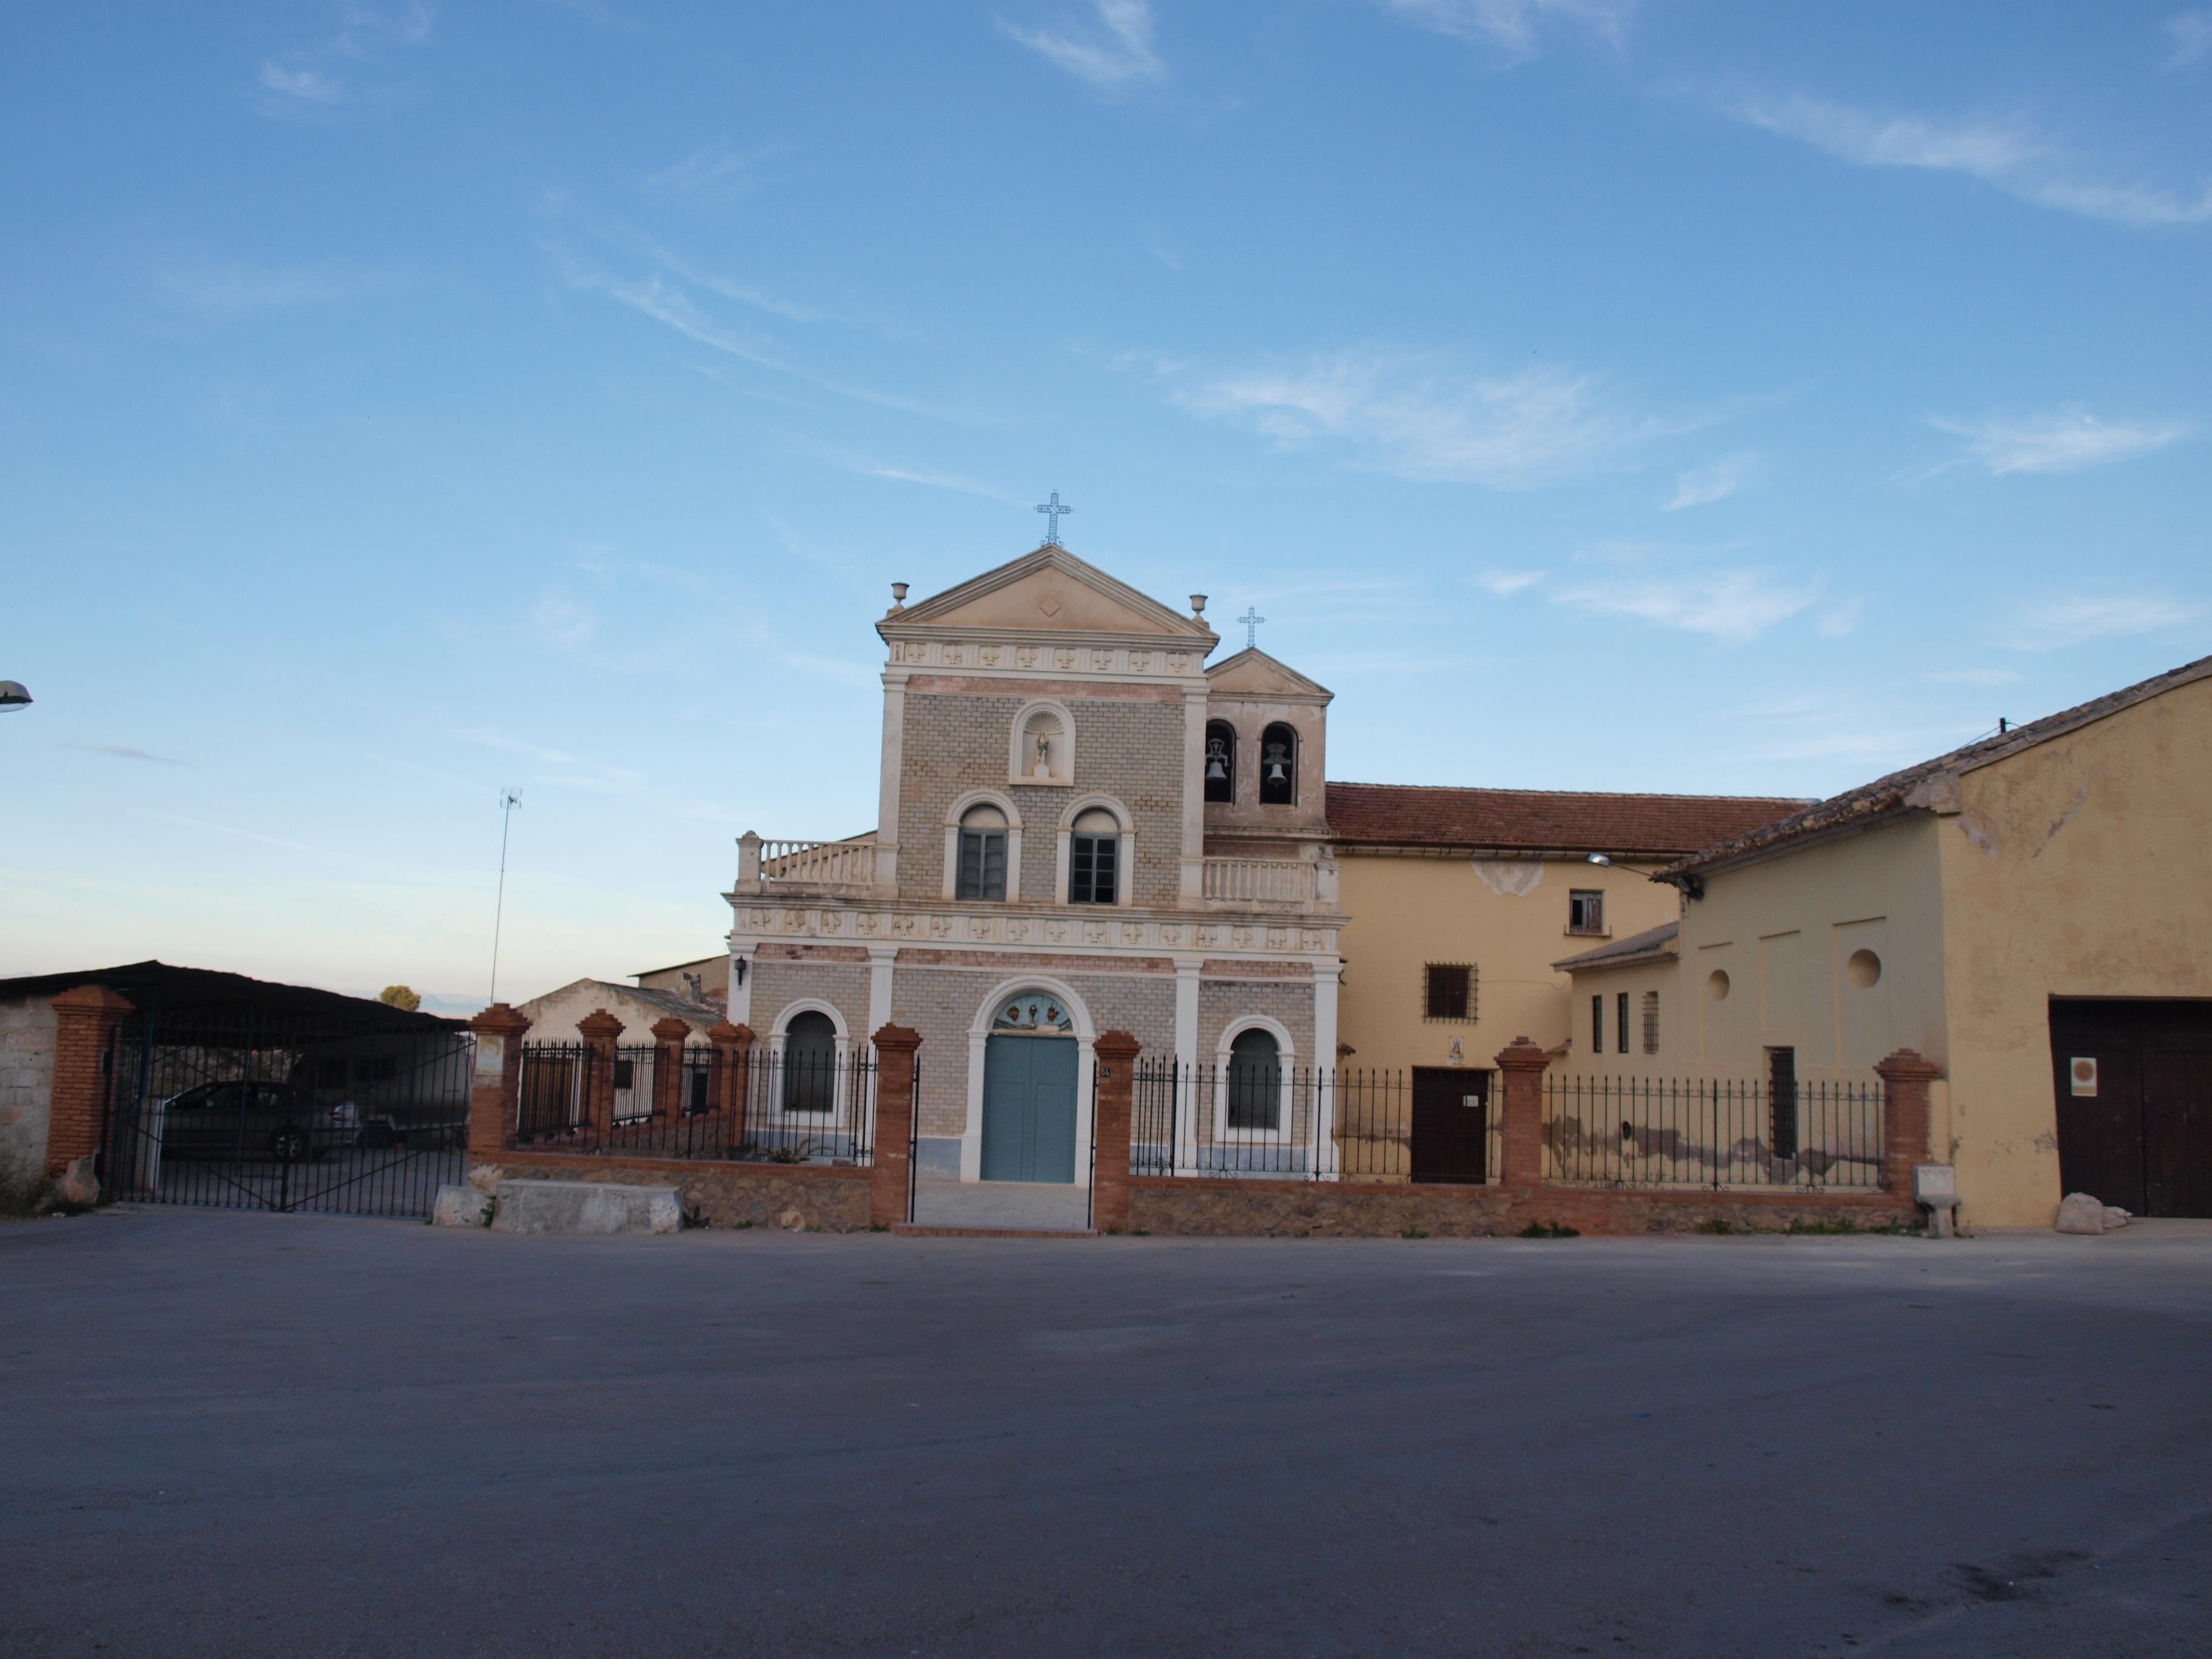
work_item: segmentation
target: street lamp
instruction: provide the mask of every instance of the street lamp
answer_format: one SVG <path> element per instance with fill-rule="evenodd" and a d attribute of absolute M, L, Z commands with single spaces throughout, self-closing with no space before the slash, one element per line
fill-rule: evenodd
<path fill-rule="evenodd" d="M 27 690 L 21 682 L 0 678 L 0 713 L 13 713 L 30 705 L 33 700 Z"/>

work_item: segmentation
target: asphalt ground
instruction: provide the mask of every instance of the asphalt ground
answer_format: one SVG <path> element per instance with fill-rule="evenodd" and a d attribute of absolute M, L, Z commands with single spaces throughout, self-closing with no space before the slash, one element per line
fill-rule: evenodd
<path fill-rule="evenodd" d="M 0 1653 L 9 1655 L 1127 1655 L 2205 1656 L 2212 1636 L 2212 1224 L 2154 1224 L 2108 1237 L 1493 1241 L 988 1240 L 696 1232 L 660 1240 L 517 1237 L 349 1218 L 143 1210 L 0 1227 Z"/>

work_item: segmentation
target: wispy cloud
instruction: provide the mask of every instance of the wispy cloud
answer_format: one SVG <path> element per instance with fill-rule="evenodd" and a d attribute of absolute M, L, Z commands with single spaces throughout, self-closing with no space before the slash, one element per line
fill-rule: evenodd
<path fill-rule="evenodd" d="M 753 192 L 757 187 L 757 167 L 772 151 L 772 146 L 744 151 L 733 148 L 725 138 L 696 150 L 677 164 L 647 178 L 648 186 L 664 194 L 683 198 L 699 207 L 722 208 Z"/>
<path fill-rule="evenodd" d="M 1148 0 L 1093 0 L 1098 24 L 1097 29 L 1030 29 L 1000 20 L 999 27 L 1008 37 L 1033 50 L 1059 67 L 1105 90 L 1162 79 L 1166 69 L 1153 46 L 1153 24 Z"/>
<path fill-rule="evenodd" d="M 1807 609 L 1818 595 L 1815 588 L 1780 584 L 1761 571 L 1747 570 L 1690 572 L 1654 579 L 1618 580 L 1576 585 L 1555 592 L 1552 602 L 1598 613 L 1631 616 L 1661 626 L 1711 637 L 1729 644 L 1745 644 L 1779 623 Z"/>
<path fill-rule="evenodd" d="M 173 767 L 188 767 L 191 763 L 127 745 L 88 743 L 76 743 L 74 746 L 88 751 L 123 759 Z"/>
<path fill-rule="evenodd" d="M 531 622 L 542 635 L 556 645 L 573 648 L 588 642 L 596 632 L 597 617 L 591 609 L 566 594 L 550 591 L 539 599 L 530 612 Z"/>
<path fill-rule="evenodd" d="M 548 784 L 608 793 L 634 793 L 641 775 L 631 769 L 596 762 L 568 752 L 481 728 L 462 728 L 447 733 L 454 739 L 526 757 L 555 770 L 539 780 Z"/>
<path fill-rule="evenodd" d="M 1192 413 L 1245 423 L 1285 447 L 1332 440 L 1348 450 L 1352 463 L 1414 480 L 1468 483 L 1504 489 L 1528 488 L 1616 463 L 1641 443 L 1667 429 L 1666 423 L 1623 409 L 1596 376 L 1540 366 L 1505 377 L 1447 372 L 1428 358 L 1356 349 L 1313 356 L 1299 363 L 1194 378 L 1170 368 L 1172 399 Z"/>
<path fill-rule="evenodd" d="M 1709 465 L 1684 471 L 1679 476 L 1674 495 L 1666 502 L 1662 510 L 1672 512 L 1718 501 L 1738 492 L 1748 480 L 1755 465 L 1755 458 L 1747 453 L 1729 455 Z"/>
<path fill-rule="evenodd" d="M 1965 441 L 1967 453 L 1956 463 L 1978 464 L 1991 475 L 2069 471 L 2134 459 L 2165 447 L 2189 434 L 2189 424 L 2172 421 L 2107 423 L 2076 407 L 2038 416 L 1970 421 L 1929 416 L 1927 424 Z"/>
<path fill-rule="evenodd" d="M 1387 11 L 1412 23 L 1455 38 L 1483 40 L 1520 59 L 1536 55 L 1540 29 L 1554 21 L 1576 26 L 1615 46 L 1623 41 L 1627 23 L 1638 8 L 1638 0 L 1379 0 Z"/>
<path fill-rule="evenodd" d="M 2098 589 L 2015 599 L 1998 614 L 1992 630 L 1998 642 L 2013 649 L 2038 652 L 2116 638 L 2162 635 L 2191 629 L 2205 620 L 2208 608 L 2202 603 L 2160 591 L 2120 592 Z"/>
<path fill-rule="evenodd" d="M 422 285 L 423 274 L 407 267 L 363 265 L 337 260 L 289 265 L 264 265 L 248 262 L 177 260 L 160 267 L 153 274 L 152 285 L 155 300 L 169 309 L 205 315 L 239 313 L 342 303 L 399 294 Z"/>
<path fill-rule="evenodd" d="M 2017 670 L 1990 667 L 1935 672 L 1923 675 L 1923 678 L 1931 683 L 1989 688 L 2017 683 L 2022 677 Z"/>
<path fill-rule="evenodd" d="M 345 95 L 343 86 L 334 77 L 312 68 L 289 69 L 273 60 L 264 60 L 257 80 L 264 88 L 290 99 L 319 104 L 331 104 L 340 101 Z"/>
<path fill-rule="evenodd" d="M 1491 569 L 1478 574 L 1472 579 L 1476 585 L 1497 597 L 1508 598 L 1535 585 L 1543 579 L 1540 571 Z"/>
<path fill-rule="evenodd" d="M 2212 185 L 2189 194 L 2151 185 L 2110 182 L 2090 176 L 2083 162 L 2020 119 L 1968 118 L 1950 119 L 1861 107 L 1807 94 L 1777 94 L 1737 88 L 1713 95 L 1711 102 L 1722 113 L 1749 125 L 1812 145 L 1838 158 L 1860 165 L 1929 170 L 1964 174 L 2038 205 L 2138 228 L 2187 225 L 2212 221 Z"/>
<path fill-rule="evenodd" d="M 2166 21 L 2164 27 L 2172 42 L 2165 64 L 2170 69 L 2191 67 L 2204 60 L 2212 52 L 2212 9 L 2196 9 L 2178 14 Z"/>

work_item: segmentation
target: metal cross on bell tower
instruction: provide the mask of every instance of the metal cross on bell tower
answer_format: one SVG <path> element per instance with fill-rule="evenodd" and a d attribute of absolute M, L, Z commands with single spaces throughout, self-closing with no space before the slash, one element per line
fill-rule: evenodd
<path fill-rule="evenodd" d="M 1060 516 L 1071 513 L 1074 510 L 1072 507 L 1061 505 L 1056 489 L 1051 493 L 1048 503 L 1037 505 L 1034 510 L 1048 516 L 1048 532 L 1039 546 L 1051 546 L 1060 545 L 1058 530 L 1058 520 Z"/>
<path fill-rule="evenodd" d="M 1248 648 L 1256 647 L 1256 626 L 1265 623 L 1267 619 L 1256 613 L 1256 605 L 1249 605 L 1245 616 L 1232 619 L 1236 622 L 1246 625 L 1248 629 Z"/>

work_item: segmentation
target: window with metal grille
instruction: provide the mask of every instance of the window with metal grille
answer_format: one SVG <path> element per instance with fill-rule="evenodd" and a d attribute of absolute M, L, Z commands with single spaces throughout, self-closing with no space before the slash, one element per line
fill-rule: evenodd
<path fill-rule="evenodd" d="M 1593 1054 L 1601 1054 L 1604 1051 L 1604 999 L 1601 994 L 1591 997 L 1591 1046 Z"/>
<path fill-rule="evenodd" d="M 1424 1018 L 1430 1020 L 1464 1022 L 1474 1020 L 1475 1005 L 1475 971 L 1471 964 L 1425 964 L 1424 980 Z"/>
<path fill-rule="evenodd" d="M 1796 1158 L 1798 1146 L 1797 1097 L 1794 1048 L 1775 1048 L 1768 1049 L 1769 1066 L 1770 1147 L 1772 1157 L 1784 1159 Z"/>
<path fill-rule="evenodd" d="M 961 820 L 956 897 L 969 900 L 1002 900 L 1006 897 L 1007 845 L 1006 819 L 997 807 L 980 805 L 966 812 Z"/>
<path fill-rule="evenodd" d="M 1603 892 L 1596 890 L 1571 890 L 1568 931 L 1576 933 L 1599 934 L 1604 933 Z"/>
<path fill-rule="evenodd" d="M 1648 990 L 1642 994 L 1642 1052 L 1646 1055 L 1656 1055 L 1660 1050 L 1660 994 L 1656 990 Z"/>
<path fill-rule="evenodd" d="M 1630 1052 L 1629 993 L 1622 992 L 1617 994 L 1615 1017 L 1617 1052 L 1624 1054 Z"/>
<path fill-rule="evenodd" d="M 1114 904 L 1117 902 L 1120 825 L 1111 813 L 1096 808 L 1083 814 L 1075 823 L 1071 839 L 1068 897 L 1071 903 Z"/>

